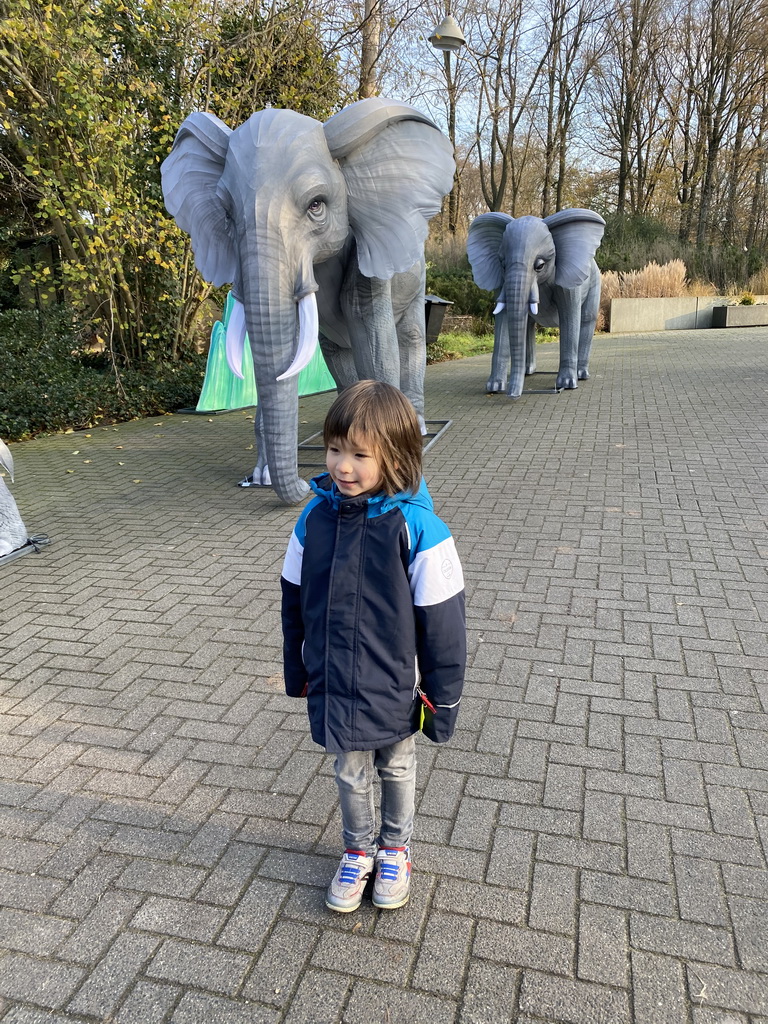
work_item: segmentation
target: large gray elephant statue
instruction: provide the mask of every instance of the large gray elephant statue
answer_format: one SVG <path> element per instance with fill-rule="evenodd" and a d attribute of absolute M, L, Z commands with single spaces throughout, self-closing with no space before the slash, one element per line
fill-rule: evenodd
<path fill-rule="evenodd" d="M 587 209 L 570 209 L 542 218 L 528 216 L 516 218 L 497 212 L 479 215 L 470 226 L 466 250 L 477 286 L 498 292 L 491 374 L 487 384 L 487 393 L 504 392 L 514 399 L 522 395 L 524 376 L 535 371 L 535 325 L 560 328 L 560 361 L 556 384 L 557 390 L 577 388 L 579 380 L 589 379 L 588 364 L 600 301 L 600 272 L 593 258 L 604 233 L 605 221 L 597 214 Z"/>
<path fill-rule="evenodd" d="M 423 417 L 423 391 L 426 356 L 424 297 L 425 287 L 424 245 L 430 218 L 439 212 L 443 196 L 450 191 L 455 167 L 451 145 L 429 118 L 402 103 L 377 97 L 356 102 L 323 123 L 288 109 L 260 110 L 233 131 L 211 113 L 195 112 L 184 120 L 161 170 L 165 203 L 181 228 L 190 234 L 197 266 L 204 278 L 216 286 L 233 283 L 232 294 L 240 304 L 230 319 L 226 345 L 230 365 L 238 373 L 246 330 L 252 349 L 259 403 L 256 422 L 258 457 L 252 482 L 272 486 L 283 502 L 299 502 L 309 490 L 297 469 L 298 397 L 296 374 L 310 361 L 319 337 L 325 359 L 339 389 L 365 377 L 386 381 L 402 389 Z"/>

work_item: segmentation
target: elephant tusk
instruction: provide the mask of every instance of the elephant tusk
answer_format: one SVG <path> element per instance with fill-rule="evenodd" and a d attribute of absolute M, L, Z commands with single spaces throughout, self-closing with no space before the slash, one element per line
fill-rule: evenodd
<path fill-rule="evenodd" d="M 8 448 L 2 440 L 0 440 L 0 466 L 8 472 L 12 482 L 14 481 L 14 466 L 12 454 Z"/>
<path fill-rule="evenodd" d="M 243 380 L 242 366 L 246 333 L 245 310 L 241 302 L 235 300 L 232 307 L 227 327 L 225 343 L 227 362 L 232 371 L 239 379 Z"/>
<path fill-rule="evenodd" d="M 494 316 L 504 311 L 505 307 L 505 302 L 498 302 L 493 311 Z"/>
<path fill-rule="evenodd" d="M 297 350 L 290 367 L 276 378 L 279 381 L 287 379 L 297 374 L 311 361 L 318 344 L 319 325 L 317 304 L 315 292 L 310 292 L 299 300 L 298 306 L 299 318 L 299 340 Z"/>
<path fill-rule="evenodd" d="M 529 308 L 531 316 L 536 316 L 538 312 L 540 292 L 539 294 L 538 280 L 534 279 L 531 286 L 529 297 Z"/>

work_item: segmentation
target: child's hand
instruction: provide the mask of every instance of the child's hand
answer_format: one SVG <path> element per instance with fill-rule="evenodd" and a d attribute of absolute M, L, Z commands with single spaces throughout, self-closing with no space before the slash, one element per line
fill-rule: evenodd
<path fill-rule="evenodd" d="M 286 682 L 285 688 L 287 696 L 293 699 L 307 698 L 308 686 L 308 680 L 304 676 L 304 681 L 300 678 L 297 679 L 289 676 Z"/>

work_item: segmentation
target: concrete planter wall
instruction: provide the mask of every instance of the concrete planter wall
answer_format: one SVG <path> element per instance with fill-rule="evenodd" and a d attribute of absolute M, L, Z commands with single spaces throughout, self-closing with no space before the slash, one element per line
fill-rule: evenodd
<path fill-rule="evenodd" d="M 768 326 L 768 304 L 755 305 L 723 305 L 714 307 L 712 311 L 712 327 L 721 327 Z"/>
<path fill-rule="evenodd" d="M 626 333 L 683 329 L 707 328 L 713 326 L 713 307 L 723 307 L 729 300 L 724 296 L 687 296 L 670 298 L 616 298 L 611 301 L 609 333 Z M 757 307 L 726 306 L 730 309 L 743 309 L 752 310 Z M 756 296 L 756 302 L 768 302 L 768 296 Z M 768 310 L 768 306 L 759 308 Z"/>

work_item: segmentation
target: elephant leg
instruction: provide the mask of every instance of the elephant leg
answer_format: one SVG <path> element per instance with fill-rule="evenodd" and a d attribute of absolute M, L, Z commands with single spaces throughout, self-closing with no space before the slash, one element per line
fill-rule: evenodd
<path fill-rule="evenodd" d="M 271 487 L 271 478 L 268 467 L 264 438 L 263 415 L 260 404 L 255 410 L 254 423 L 255 446 L 257 453 L 257 460 L 251 475 L 245 477 L 238 486 L 244 487 L 259 486 Z"/>
<path fill-rule="evenodd" d="M 397 325 L 397 336 L 399 356 L 399 369 L 400 375 L 399 388 L 411 402 L 416 410 L 423 433 L 426 432 L 424 417 L 424 385 L 426 365 L 426 332 L 424 304 L 420 295 L 417 303 L 410 306 L 401 317 Z"/>
<path fill-rule="evenodd" d="M 569 390 L 578 388 L 577 362 L 581 320 L 581 302 L 574 289 L 555 287 L 554 294 L 559 316 L 560 342 L 560 361 L 556 384 L 556 390 Z"/>
<path fill-rule="evenodd" d="M 529 318 L 527 327 L 526 342 L 526 366 L 525 372 L 528 376 L 536 371 L 536 322 L 531 318 Z"/>
<path fill-rule="evenodd" d="M 578 347 L 577 373 L 579 381 L 589 379 L 588 367 L 594 333 L 599 312 L 600 288 L 599 281 L 591 286 L 582 310 Z"/>
<path fill-rule="evenodd" d="M 348 387 L 359 379 L 355 365 L 353 354 L 350 348 L 340 346 L 321 333 L 319 337 L 319 342 L 326 363 L 339 391 Z"/>
<path fill-rule="evenodd" d="M 510 361 L 510 346 L 508 330 L 507 316 L 506 311 L 502 310 L 494 315 L 494 344 L 491 365 L 491 374 L 487 382 L 486 389 L 487 394 L 506 392 Z"/>
<path fill-rule="evenodd" d="M 363 276 L 354 266 L 347 276 L 342 290 L 341 303 L 350 336 L 354 361 L 358 379 L 371 379 L 385 382 L 400 388 L 400 363 L 397 333 L 391 294 L 391 282 Z"/>

